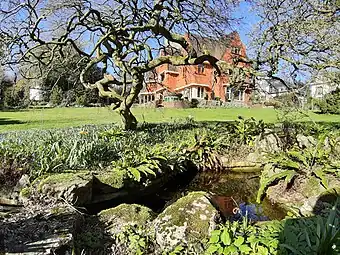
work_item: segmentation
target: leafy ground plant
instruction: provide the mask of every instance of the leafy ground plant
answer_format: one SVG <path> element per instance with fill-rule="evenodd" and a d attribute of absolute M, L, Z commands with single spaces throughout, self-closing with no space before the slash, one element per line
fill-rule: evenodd
<path fill-rule="evenodd" d="M 279 234 L 282 229 L 282 225 L 276 221 L 260 226 L 249 224 L 247 217 L 244 217 L 242 222 L 237 221 L 231 222 L 227 221 L 225 225 L 216 230 L 212 231 L 206 254 L 226 254 L 230 255 L 245 254 L 257 254 L 259 255 L 276 254 L 279 242 Z"/>
<path fill-rule="evenodd" d="M 314 144 L 303 149 L 296 147 L 291 148 L 291 149 L 267 155 L 268 160 L 267 161 L 268 164 L 262 172 L 260 183 L 260 186 L 257 197 L 257 202 L 260 202 L 267 188 L 271 185 L 278 182 L 280 180 L 284 180 L 287 185 L 292 184 L 295 178 L 299 176 L 305 179 L 309 179 L 313 176 L 317 178 L 324 187 L 328 189 L 328 179 L 331 175 L 339 177 L 340 168 L 339 147 L 339 140 L 336 136 L 336 134 L 326 133 L 322 133 L 318 138 Z"/>

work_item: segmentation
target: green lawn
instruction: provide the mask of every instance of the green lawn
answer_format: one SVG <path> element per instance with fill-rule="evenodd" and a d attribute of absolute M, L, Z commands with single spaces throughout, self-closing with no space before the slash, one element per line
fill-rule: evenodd
<path fill-rule="evenodd" d="M 19 130 L 36 128 L 41 129 L 58 128 L 74 126 L 79 126 L 87 124 L 101 124 L 116 123 L 120 121 L 120 116 L 116 113 L 111 111 L 107 108 L 65 108 L 43 109 L 35 109 L 19 111 L 10 111 L 0 112 L 0 132 L 4 132 L 14 130 Z M 257 119 L 262 119 L 268 123 L 277 121 L 277 110 L 266 108 L 265 109 L 257 108 L 252 109 L 238 108 L 194 109 L 164 109 L 134 108 L 133 112 L 137 117 L 139 122 L 169 122 L 191 116 L 197 121 L 223 121 L 234 120 L 240 115 L 246 117 L 253 117 Z M 304 121 L 311 120 L 329 122 L 340 122 L 340 115 L 319 115 L 309 112 L 309 118 L 300 119 Z"/>

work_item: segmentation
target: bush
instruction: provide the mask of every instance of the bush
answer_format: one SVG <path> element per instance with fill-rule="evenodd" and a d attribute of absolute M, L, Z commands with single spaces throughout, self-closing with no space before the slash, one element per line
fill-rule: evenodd
<path fill-rule="evenodd" d="M 29 104 L 29 88 L 25 82 L 25 80 L 19 80 L 18 83 L 12 86 L 6 87 L 4 90 L 4 106 L 10 108 L 20 108 L 27 107 Z"/>
<path fill-rule="evenodd" d="M 58 105 L 62 103 L 63 97 L 63 93 L 62 89 L 58 86 L 54 86 L 51 92 L 50 98 L 50 102 L 54 105 Z"/>
<path fill-rule="evenodd" d="M 281 95 L 280 95 L 276 97 L 275 96 L 275 100 L 281 103 L 283 105 L 280 107 L 299 107 L 300 105 L 299 99 L 298 98 L 295 93 L 286 93 Z"/>
<path fill-rule="evenodd" d="M 87 106 L 88 104 L 87 97 L 84 93 L 84 95 L 77 96 L 76 99 L 76 105 L 83 106 Z"/>
<path fill-rule="evenodd" d="M 196 99 L 191 99 L 190 104 L 190 108 L 197 108 L 199 104 L 199 101 Z"/>
<path fill-rule="evenodd" d="M 68 90 L 65 94 L 65 101 L 66 105 L 70 105 L 74 103 L 76 100 L 76 94 L 74 90 L 72 89 Z"/>
<path fill-rule="evenodd" d="M 268 107 L 269 106 L 271 106 L 275 108 L 275 109 L 279 109 L 283 107 L 283 104 L 279 101 L 272 99 L 270 100 L 269 100 L 265 102 L 264 101 L 264 105 Z"/>
<path fill-rule="evenodd" d="M 325 95 L 324 99 L 319 100 L 315 100 L 314 103 L 319 109 L 321 113 L 326 114 L 326 113 L 333 114 L 340 114 L 340 88 L 337 88 L 337 89 L 326 95 Z"/>

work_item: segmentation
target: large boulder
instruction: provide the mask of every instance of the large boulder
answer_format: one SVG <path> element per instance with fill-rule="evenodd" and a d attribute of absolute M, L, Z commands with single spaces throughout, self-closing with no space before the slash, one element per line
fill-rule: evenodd
<path fill-rule="evenodd" d="M 322 186 L 319 179 L 313 176 L 306 178 L 299 178 L 294 181 L 294 186 L 287 190 L 287 184 L 283 181 L 278 182 L 277 184 L 268 188 L 267 192 L 267 196 L 271 202 L 275 203 L 288 210 L 296 211 L 297 209 L 303 216 L 310 216 L 314 215 L 318 213 L 325 197 L 339 196 L 340 192 L 340 179 L 333 177 L 328 179 L 328 187 L 326 188 Z"/>
<path fill-rule="evenodd" d="M 124 231 L 126 227 L 131 226 L 141 226 L 146 227 L 155 217 L 154 212 L 150 209 L 144 206 L 136 204 L 121 204 L 122 205 L 102 211 L 98 215 L 99 221 L 105 224 L 109 233 L 114 235 Z"/>
<path fill-rule="evenodd" d="M 66 173 L 54 174 L 49 176 L 45 178 L 40 181 L 37 187 L 37 191 L 44 197 L 55 198 L 61 198 L 71 204 L 78 206 L 82 206 L 86 204 L 91 203 L 92 197 L 92 191 L 93 177 L 91 173 L 87 172 L 80 172 L 76 173 L 72 172 L 68 172 Z M 27 195 L 25 190 L 21 192 L 22 196 Z"/>
<path fill-rule="evenodd" d="M 193 192 L 181 198 L 169 206 L 154 220 L 153 225 L 155 230 L 156 240 L 157 243 L 163 251 L 168 251 L 173 249 L 178 245 L 182 244 L 191 247 L 198 246 L 192 249 L 199 249 L 201 243 L 208 239 L 210 232 L 215 229 L 221 220 L 219 211 L 211 204 L 208 193 L 203 192 Z"/>

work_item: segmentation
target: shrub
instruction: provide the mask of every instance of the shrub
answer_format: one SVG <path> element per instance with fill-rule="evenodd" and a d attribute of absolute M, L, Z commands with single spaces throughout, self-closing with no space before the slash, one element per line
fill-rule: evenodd
<path fill-rule="evenodd" d="M 74 90 L 72 89 L 68 90 L 65 94 L 65 101 L 66 105 L 70 105 L 74 103 L 76 100 L 76 94 Z"/>
<path fill-rule="evenodd" d="M 63 93 L 62 89 L 58 86 L 54 86 L 51 92 L 50 98 L 50 102 L 54 105 L 58 105 L 62 103 L 63 97 Z"/>
<path fill-rule="evenodd" d="M 26 85 L 25 80 L 20 80 L 15 85 L 7 87 L 4 90 L 4 106 L 7 107 L 12 108 L 17 107 L 21 108 L 26 107 L 29 105 L 29 88 L 27 84 Z"/>
<path fill-rule="evenodd" d="M 76 105 L 83 106 L 87 106 L 88 104 L 87 98 L 85 94 L 83 95 L 77 96 L 76 99 Z"/>
<path fill-rule="evenodd" d="M 340 114 L 340 88 L 337 88 L 337 89 L 329 93 L 330 94 L 325 95 L 324 99 L 316 100 L 314 102 L 315 105 L 319 108 L 321 113 L 326 114 L 326 113 L 333 114 Z"/>
<path fill-rule="evenodd" d="M 275 109 L 279 109 L 283 107 L 283 104 L 281 102 L 274 99 L 271 99 L 265 102 L 264 103 L 265 106 L 271 106 L 275 108 Z"/>
<path fill-rule="evenodd" d="M 190 108 L 197 108 L 199 104 L 199 101 L 196 99 L 191 99 L 190 104 Z"/>
<path fill-rule="evenodd" d="M 278 105 L 274 108 L 288 107 L 292 108 L 293 107 L 298 107 L 300 106 L 300 102 L 298 98 L 295 93 L 285 93 L 276 97 L 275 96 L 275 101 L 282 103 Z"/>

